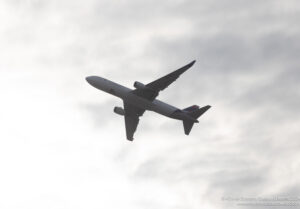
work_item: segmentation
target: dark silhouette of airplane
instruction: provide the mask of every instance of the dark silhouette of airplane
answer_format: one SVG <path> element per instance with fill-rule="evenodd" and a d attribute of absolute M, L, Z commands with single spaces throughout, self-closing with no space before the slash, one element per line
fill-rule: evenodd
<path fill-rule="evenodd" d="M 156 99 L 160 92 L 166 88 L 178 78 L 183 73 L 191 67 L 192 67 L 195 61 L 192 62 L 173 72 L 150 83 L 145 85 L 137 81 L 134 82 L 135 89 L 133 90 L 111 81 L 97 76 L 92 76 L 86 77 L 87 82 L 94 87 L 101 90 L 118 97 L 123 100 L 124 108 L 120 107 L 115 107 L 114 112 L 125 117 L 126 136 L 128 140 L 132 141 L 134 133 L 135 132 L 139 121 L 139 117 L 147 110 L 155 112 L 171 118 L 183 121 L 184 131 L 188 136 L 194 124 L 199 122 L 196 120 L 212 106 L 208 105 L 200 108 L 197 104 L 184 109 L 180 109 Z"/>

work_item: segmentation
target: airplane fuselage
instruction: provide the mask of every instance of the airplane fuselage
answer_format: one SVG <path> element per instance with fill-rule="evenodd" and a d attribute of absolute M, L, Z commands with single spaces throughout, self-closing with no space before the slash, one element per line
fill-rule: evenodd
<path fill-rule="evenodd" d="M 96 76 L 90 76 L 86 78 L 89 84 L 98 89 L 113 95 L 122 99 L 126 102 L 135 106 L 139 108 L 155 112 L 171 118 L 178 119 L 182 119 L 177 117 L 175 113 L 173 112 L 180 111 L 180 109 L 161 101 L 157 99 L 155 99 L 152 101 L 146 99 L 132 93 L 132 89 L 126 87 L 114 82 L 107 79 Z"/>
<path fill-rule="evenodd" d="M 160 92 L 165 89 L 179 77 L 179 76 L 192 67 L 195 62 L 195 60 L 188 64 L 168 74 L 145 85 L 137 81 L 135 81 L 133 85 L 135 89 L 131 89 L 111 81 L 107 79 L 96 76 L 92 76 L 86 77 L 87 82 L 94 87 L 105 92 L 120 98 L 123 100 L 123 107 L 114 107 L 113 111 L 117 114 L 124 116 L 125 122 L 126 136 L 128 140 L 133 141 L 133 137 L 138 125 L 140 118 L 146 110 L 155 112 L 164 116 L 182 121 L 184 129 L 184 133 L 188 136 L 194 124 L 199 122 L 197 119 L 207 111 L 212 106 L 208 105 L 200 108 L 198 105 L 193 105 L 183 109 L 178 108 L 156 99 Z"/>

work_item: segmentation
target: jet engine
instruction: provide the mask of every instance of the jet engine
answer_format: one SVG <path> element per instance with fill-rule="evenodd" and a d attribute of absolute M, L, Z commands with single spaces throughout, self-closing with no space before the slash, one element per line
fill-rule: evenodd
<path fill-rule="evenodd" d="M 143 83 L 136 81 L 134 83 L 134 87 L 137 89 L 143 89 L 147 88 Z"/>
<path fill-rule="evenodd" d="M 125 112 L 123 108 L 121 107 L 114 107 L 114 111 L 115 113 L 123 116 L 124 114 L 125 116 Z"/>

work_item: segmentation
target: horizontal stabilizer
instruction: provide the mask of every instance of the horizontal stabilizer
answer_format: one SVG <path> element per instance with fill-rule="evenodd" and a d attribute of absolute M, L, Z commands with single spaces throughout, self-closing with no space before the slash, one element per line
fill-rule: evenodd
<path fill-rule="evenodd" d="M 208 105 L 206 106 L 205 106 L 201 108 L 191 111 L 188 113 L 189 115 L 196 119 L 198 118 L 208 110 L 208 109 L 212 106 Z"/>

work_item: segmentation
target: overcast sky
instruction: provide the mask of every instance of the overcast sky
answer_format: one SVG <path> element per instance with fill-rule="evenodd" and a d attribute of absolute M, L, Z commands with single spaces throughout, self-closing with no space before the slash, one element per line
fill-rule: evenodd
<path fill-rule="evenodd" d="M 223 201 L 223 197 L 262 197 L 285 196 L 300 197 L 300 110 L 300 27 L 300 3 L 295 0 L 228 0 L 224 1 L 210 0 L 154 0 L 150 1 L 128 0 L 117 1 L 107 0 L 0 0 L 0 191 L 0 209 L 87 209 L 105 208 L 110 209 L 157 209 L 239 208 L 237 202 Z M 200 118 L 188 137 L 184 135 L 182 123 L 148 111 L 142 117 L 133 142 L 126 141 L 124 119 L 113 112 L 114 106 L 122 106 L 122 101 L 92 87 L 84 80 L 87 75 L 98 75 L 132 88 L 134 81 L 148 83 L 194 60 L 198 60 L 194 66 L 161 94 L 158 98 L 182 109 L 196 103 L 200 106 L 211 105 L 211 109 Z"/>

